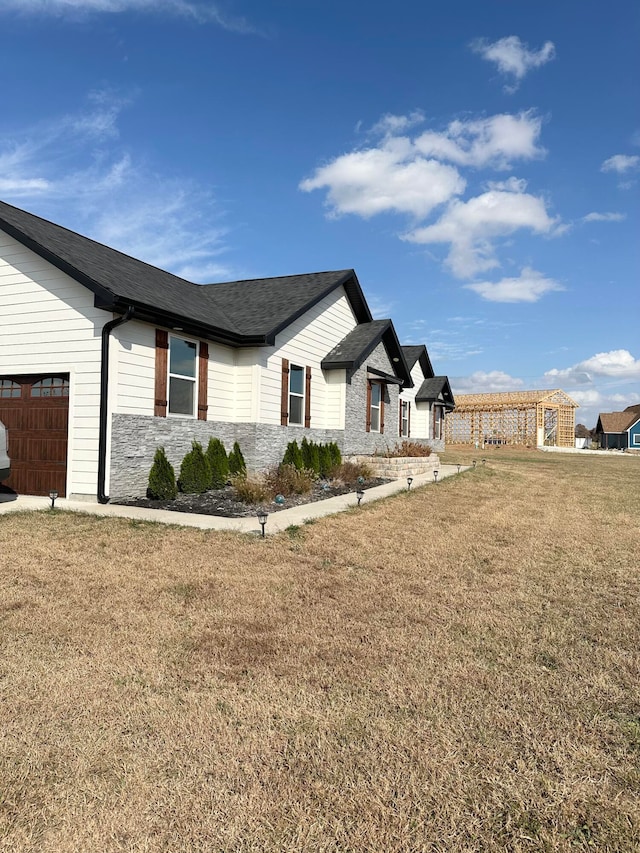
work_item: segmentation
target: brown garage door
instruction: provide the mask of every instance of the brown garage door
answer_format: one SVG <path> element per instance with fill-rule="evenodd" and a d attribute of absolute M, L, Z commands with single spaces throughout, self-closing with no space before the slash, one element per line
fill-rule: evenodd
<path fill-rule="evenodd" d="M 8 451 L 11 462 L 11 476 L 4 484 L 20 494 L 35 495 L 48 495 L 52 489 L 57 490 L 60 496 L 64 496 L 66 491 L 69 391 L 69 374 L 56 375 L 0 376 L 0 418 L 7 428 L 8 436 Z"/>

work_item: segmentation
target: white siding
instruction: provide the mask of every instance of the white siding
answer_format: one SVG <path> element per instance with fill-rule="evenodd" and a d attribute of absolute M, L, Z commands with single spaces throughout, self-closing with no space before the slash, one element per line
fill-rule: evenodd
<path fill-rule="evenodd" d="M 430 438 L 430 405 L 424 402 L 416 404 L 415 397 L 421 386 L 425 378 L 418 358 L 411 371 L 411 376 L 415 387 L 403 389 L 399 399 L 410 402 L 411 409 L 410 422 L 410 437 L 426 439 Z"/>
<path fill-rule="evenodd" d="M 94 298 L 91 292 L 11 237 L 0 230 L 0 374 L 57 373 L 70 373 L 69 434 L 67 466 L 67 493 L 96 495 L 100 372 L 101 332 L 104 323 L 111 319 L 111 314 L 93 307 Z"/>
<path fill-rule="evenodd" d="M 153 415 L 155 400 L 155 326 L 132 320 L 114 330 L 112 334 L 111 347 L 117 355 L 110 377 L 110 387 L 117 389 L 112 398 L 114 402 L 113 412 L 122 414 Z"/>
<path fill-rule="evenodd" d="M 282 358 L 286 358 L 292 363 L 303 367 L 310 366 L 312 371 L 311 394 L 311 427 L 319 429 L 344 429 L 344 371 L 331 371 L 324 374 L 320 366 L 322 359 L 356 326 L 357 322 L 343 288 L 339 287 L 299 318 L 277 337 L 275 347 L 266 350 L 266 361 L 261 370 L 259 422 L 280 425 L 281 385 L 281 370 Z M 341 374 L 339 380 L 336 374 Z"/>

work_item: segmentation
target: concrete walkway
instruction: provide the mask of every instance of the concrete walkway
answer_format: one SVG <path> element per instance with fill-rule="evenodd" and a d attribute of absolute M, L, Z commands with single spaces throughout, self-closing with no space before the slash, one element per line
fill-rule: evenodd
<path fill-rule="evenodd" d="M 91 501 L 57 498 L 55 508 L 61 510 L 132 519 L 215 530 L 227 530 L 245 533 L 260 533 L 260 527 L 255 516 L 235 518 L 168 511 L 108 504 L 104 505 Z M 357 495 L 354 492 L 269 513 L 265 534 L 275 534 L 292 525 L 300 525 L 309 520 L 341 512 L 357 505 Z M 47 510 L 51 503 L 49 498 L 0 494 L 0 515 L 11 511 Z M 407 480 L 399 480 L 365 490 L 363 505 L 407 489 Z M 438 481 L 468 469 L 469 466 L 447 465 L 439 465 Z M 433 473 L 414 476 L 412 489 L 428 485 L 435 487 Z"/>

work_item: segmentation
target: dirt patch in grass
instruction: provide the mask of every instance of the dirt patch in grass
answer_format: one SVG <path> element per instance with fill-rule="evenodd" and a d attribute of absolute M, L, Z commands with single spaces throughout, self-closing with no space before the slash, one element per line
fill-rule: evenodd
<path fill-rule="evenodd" d="M 0 516 L 0 744 L 0 849 L 10 851 L 341 851 L 635 851 L 640 837 L 640 524 L 640 462 L 501 452 L 479 467 L 431 487 L 403 494 L 266 539 L 53 512 Z"/>

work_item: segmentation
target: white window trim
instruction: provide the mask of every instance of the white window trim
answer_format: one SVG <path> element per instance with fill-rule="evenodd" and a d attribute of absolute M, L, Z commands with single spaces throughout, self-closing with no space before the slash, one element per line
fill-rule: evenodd
<path fill-rule="evenodd" d="M 199 340 L 185 336 L 169 334 L 169 345 L 167 355 L 167 388 L 166 392 L 167 406 L 167 417 L 180 418 L 191 418 L 195 419 L 197 416 L 198 394 L 199 368 L 199 351 L 200 345 Z M 171 341 L 174 339 L 195 344 L 195 362 L 194 377 L 171 372 Z M 194 387 L 192 413 L 191 414 L 179 413 L 170 411 L 170 400 L 171 378 L 186 380 L 193 382 Z"/>
<path fill-rule="evenodd" d="M 409 438 L 409 419 L 410 401 L 400 400 L 401 412 L 401 417 L 400 438 Z M 405 429 L 405 424 L 406 426 L 406 432 Z"/>
<path fill-rule="evenodd" d="M 632 446 L 640 446 L 640 433 L 634 433 L 632 437 L 633 439 Z"/>
<path fill-rule="evenodd" d="M 306 388 L 306 370 L 304 366 L 296 364 L 290 363 L 289 368 L 288 408 L 289 415 L 288 418 L 288 425 L 295 427 L 304 427 L 305 419 L 305 406 L 306 402 L 305 398 Z M 294 367 L 302 372 L 302 394 L 291 391 L 291 383 Z M 301 422 L 296 422 L 292 421 L 291 416 L 292 409 L 291 402 L 292 396 L 302 400 L 301 411 Z"/>
<path fill-rule="evenodd" d="M 381 415 L 383 391 L 382 383 L 374 381 L 371 381 L 371 400 L 369 416 L 370 428 L 370 432 L 381 434 Z M 373 388 L 378 387 L 380 398 L 378 404 L 374 406 L 373 397 Z M 378 413 L 378 428 L 374 430 L 373 423 L 373 419 L 372 414 L 375 409 Z"/>

